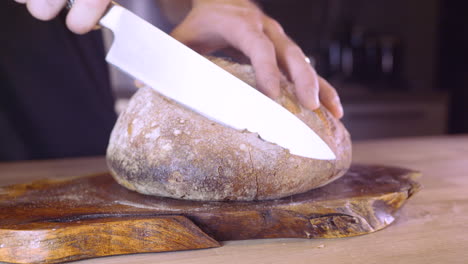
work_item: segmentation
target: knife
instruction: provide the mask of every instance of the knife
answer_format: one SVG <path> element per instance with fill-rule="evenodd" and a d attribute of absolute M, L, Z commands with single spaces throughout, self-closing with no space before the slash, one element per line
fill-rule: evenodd
<path fill-rule="evenodd" d="M 311 129 L 293 114 L 263 94 L 165 33 L 118 4 L 111 3 L 107 11 L 100 21 L 100 25 L 109 29 L 113 32 L 114 40 L 106 57 L 106 61 L 149 86 L 161 94 L 214 121 L 241 131 L 246 130 L 258 134 L 262 139 L 288 149 L 292 154 L 309 158 L 324 160 L 335 160 L 336 156 L 326 143 Z M 74 1 L 68 0 L 67 8 L 71 7 Z"/>

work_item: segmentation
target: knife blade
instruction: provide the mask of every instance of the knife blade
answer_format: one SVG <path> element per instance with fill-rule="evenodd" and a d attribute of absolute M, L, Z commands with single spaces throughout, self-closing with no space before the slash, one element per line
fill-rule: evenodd
<path fill-rule="evenodd" d="M 106 61 L 149 86 L 161 94 L 214 121 L 238 130 L 246 130 L 258 134 L 262 139 L 280 146 L 289 150 L 291 154 L 315 159 L 326 160 L 336 159 L 335 155 L 328 145 L 309 127 L 293 114 L 263 94 L 165 33 L 126 9 L 116 4 L 111 4 L 105 15 L 101 18 L 100 25 L 113 31 L 114 39 L 106 57 Z"/>

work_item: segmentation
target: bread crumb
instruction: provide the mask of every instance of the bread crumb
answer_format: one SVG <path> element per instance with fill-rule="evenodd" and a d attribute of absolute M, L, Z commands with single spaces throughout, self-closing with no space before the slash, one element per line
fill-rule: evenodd
<path fill-rule="evenodd" d="M 132 123 L 128 123 L 127 130 L 127 134 L 131 137 L 132 136 L 133 126 L 132 128 Z"/>
<path fill-rule="evenodd" d="M 183 176 L 179 171 L 175 171 L 171 173 L 169 178 L 168 181 L 168 182 L 173 183 L 178 183 L 183 181 Z"/>
<path fill-rule="evenodd" d="M 315 248 L 317 248 L 321 249 L 325 247 L 325 245 L 323 244 L 319 245 Z"/>
<path fill-rule="evenodd" d="M 162 149 L 166 151 L 168 151 L 172 150 L 172 145 L 169 143 L 165 143 L 167 144 L 162 145 Z"/>
<path fill-rule="evenodd" d="M 145 137 L 147 139 L 155 140 L 159 138 L 161 134 L 160 131 L 160 127 L 156 127 L 158 128 L 153 129 L 151 132 L 146 134 Z"/>

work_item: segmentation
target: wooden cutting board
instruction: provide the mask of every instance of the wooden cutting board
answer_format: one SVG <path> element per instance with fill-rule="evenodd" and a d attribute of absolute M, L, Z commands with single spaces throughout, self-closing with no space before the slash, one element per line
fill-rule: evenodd
<path fill-rule="evenodd" d="M 418 172 L 400 168 L 377 166 L 353 165 L 346 175 L 334 182 L 318 189 L 277 200 L 249 202 L 205 202 L 187 201 L 142 195 L 128 190 L 117 184 L 109 174 L 92 175 L 63 180 L 46 180 L 0 188 L 0 261 L 16 263 L 55 263 L 111 255 L 207 248 L 221 246 L 218 241 L 248 239 L 275 238 L 331 238 L 361 235 L 379 230 L 394 222 L 397 210 L 421 187 L 413 180 L 419 176 Z"/>

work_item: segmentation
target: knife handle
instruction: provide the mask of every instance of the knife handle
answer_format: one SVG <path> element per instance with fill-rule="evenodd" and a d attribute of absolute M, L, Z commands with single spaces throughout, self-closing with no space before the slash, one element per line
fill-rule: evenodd
<path fill-rule="evenodd" d="M 66 7 L 67 10 L 69 11 L 73 6 L 75 2 L 75 0 L 67 0 Z M 117 5 L 121 6 L 119 4 L 113 1 L 111 1 L 108 6 L 104 14 L 102 15 L 104 16 L 110 8 L 116 5 Z M 92 29 L 97 30 L 103 28 L 98 24 Z"/>

